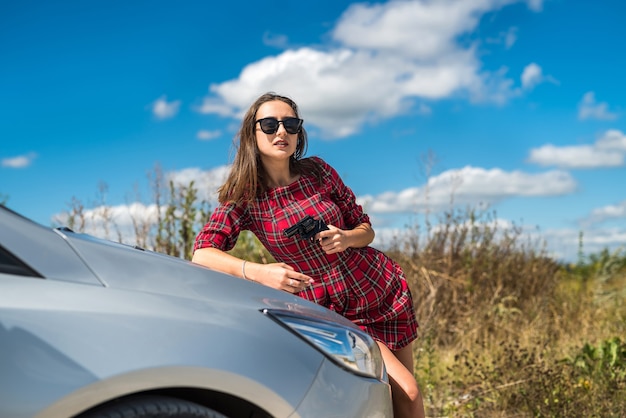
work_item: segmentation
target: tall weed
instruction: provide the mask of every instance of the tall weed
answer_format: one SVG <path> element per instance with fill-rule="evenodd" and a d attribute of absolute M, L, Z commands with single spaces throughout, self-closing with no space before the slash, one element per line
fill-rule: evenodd
<path fill-rule="evenodd" d="M 575 266 L 565 266 L 546 256 L 541 242 L 532 242 L 525 236 L 522 228 L 514 225 L 497 225 L 494 214 L 467 210 L 448 213 L 422 237 L 415 228 L 407 246 L 395 248 L 388 253 L 402 264 L 413 292 L 422 335 L 416 344 L 416 375 L 421 384 L 429 416 L 470 417 L 596 417 L 626 416 L 623 358 L 624 344 L 614 335 L 624 335 L 624 313 L 625 257 L 620 253 L 603 253 Z"/>

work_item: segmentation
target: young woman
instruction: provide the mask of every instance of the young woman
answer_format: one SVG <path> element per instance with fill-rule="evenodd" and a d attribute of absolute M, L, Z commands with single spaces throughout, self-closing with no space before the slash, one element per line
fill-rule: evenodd
<path fill-rule="evenodd" d="M 369 218 L 356 202 L 354 193 L 347 187 L 334 169 L 319 157 L 303 158 L 307 145 L 307 136 L 295 103 L 289 98 L 268 92 L 257 99 L 244 116 L 238 136 L 238 149 L 228 178 L 219 190 L 219 205 L 196 239 L 192 261 L 226 273 L 292 293 L 327 307 L 351 320 L 371 335 L 380 347 L 390 380 L 395 417 L 424 417 L 421 393 L 413 374 L 412 341 L 417 337 L 417 325 L 411 294 L 400 266 L 381 252 L 369 246 L 375 236 Z M 244 261 L 225 252 L 233 248 L 241 230 L 251 230 L 278 262 L 270 264 L 260 264 Z M 311 241 L 297 235 L 287 236 L 284 231 L 308 216 L 323 221 L 329 228 L 316 234 Z"/>

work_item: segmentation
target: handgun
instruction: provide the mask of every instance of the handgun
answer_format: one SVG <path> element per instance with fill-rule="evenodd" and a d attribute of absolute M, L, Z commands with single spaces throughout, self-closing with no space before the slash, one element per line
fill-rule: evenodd
<path fill-rule="evenodd" d="M 294 225 L 284 230 L 285 236 L 290 237 L 299 234 L 302 239 L 313 241 L 316 234 L 324 230 L 328 230 L 329 229 L 325 223 L 321 219 L 316 219 L 309 215 L 307 216 Z"/>

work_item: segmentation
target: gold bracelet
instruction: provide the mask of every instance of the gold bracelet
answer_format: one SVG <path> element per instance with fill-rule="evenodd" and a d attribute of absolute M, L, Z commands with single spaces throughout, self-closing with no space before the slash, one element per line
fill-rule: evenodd
<path fill-rule="evenodd" d="M 242 266 L 242 275 L 243 279 L 248 280 L 247 276 L 246 278 L 245 270 L 245 266 L 247 262 L 248 261 L 244 260 Z"/>

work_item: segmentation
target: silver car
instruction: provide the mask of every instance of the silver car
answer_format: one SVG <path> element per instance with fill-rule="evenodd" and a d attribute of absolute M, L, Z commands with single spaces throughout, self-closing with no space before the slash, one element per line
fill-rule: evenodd
<path fill-rule="evenodd" d="M 185 260 L 60 229 L 46 228 L 0 205 L 0 418 L 136 417 L 392 417 L 390 388 L 377 344 L 351 322 L 329 310 L 292 295 L 206 269 Z"/>

